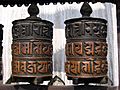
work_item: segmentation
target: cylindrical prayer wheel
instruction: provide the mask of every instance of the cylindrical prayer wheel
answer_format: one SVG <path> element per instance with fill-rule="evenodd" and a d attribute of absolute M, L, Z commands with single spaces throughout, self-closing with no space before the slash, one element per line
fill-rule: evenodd
<path fill-rule="evenodd" d="M 38 7 L 34 4 L 33 4 L 28 8 L 28 12 L 30 15 L 31 16 L 25 19 L 17 20 L 13 21 L 12 34 L 13 38 L 12 49 L 12 76 L 13 76 L 15 81 L 25 81 L 32 82 L 33 80 L 37 80 L 37 82 L 41 82 L 46 80 L 50 80 L 52 77 L 52 46 L 53 28 L 53 23 L 49 21 L 43 20 L 40 18 L 36 16 L 39 12 L 39 11 Z"/>
<path fill-rule="evenodd" d="M 3 76 L 2 75 L 2 52 L 3 48 L 2 44 L 3 36 L 3 29 L 2 31 L 3 26 L 4 25 L 0 24 L 0 79 L 1 81 Z"/>
<path fill-rule="evenodd" d="M 70 19 L 65 21 L 66 27 L 65 26 L 66 36 L 66 58 L 67 60 L 65 64 L 65 68 L 66 74 L 69 80 L 73 80 L 73 84 L 84 83 L 99 83 L 101 82 L 103 78 L 107 77 L 108 66 L 107 61 L 107 45 L 106 41 L 107 33 L 107 21 L 103 19 L 99 18 L 94 18 L 90 17 L 90 15 L 92 12 L 92 10 L 88 3 L 85 2 L 82 7 L 80 11 L 82 15 L 82 18 L 78 18 Z"/>

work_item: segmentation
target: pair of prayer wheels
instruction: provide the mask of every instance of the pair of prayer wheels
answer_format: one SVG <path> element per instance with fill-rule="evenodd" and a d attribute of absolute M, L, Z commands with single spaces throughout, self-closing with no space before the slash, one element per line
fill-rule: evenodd
<path fill-rule="evenodd" d="M 66 46 L 66 57 L 67 61 L 65 63 L 65 68 L 66 74 L 69 80 L 73 80 L 73 84 L 86 83 L 100 83 L 100 82 L 103 78 L 107 76 L 108 67 L 107 62 L 107 57 L 106 59 L 107 53 L 107 45 L 106 41 L 107 31 L 107 24 L 106 26 L 107 21 L 103 19 L 89 17 L 92 12 L 92 10 L 88 3 L 85 2 L 82 7 L 81 10 L 82 18 L 78 18 L 67 20 L 65 21 L 66 27 L 65 26 L 66 38 L 67 41 Z M 39 11 L 36 5 L 34 4 L 33 4 L 29 7 L 28 12 L 31 16 L 26 19 L 25 19 L 13 21 L 12 36 L 13 34 L 12 53 L 12 75 L 15 79 L 15 81 L 22 81 L 20 80 L 31 82 L 36 78 L 39 78 L 38 82 L 42 82 L 46 80 L 50 80 L 52 77 L 52 50 L 53 46 L 52 45 L 53 23 L 49 22 L 50 21 L 43 20 L 37 17 L 37 15 Z"/>

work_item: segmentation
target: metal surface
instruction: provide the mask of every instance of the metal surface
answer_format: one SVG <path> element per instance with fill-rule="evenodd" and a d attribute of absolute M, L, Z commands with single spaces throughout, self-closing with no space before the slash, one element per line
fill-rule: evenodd
<path fill-rule="evenodd" d="M 53 27 L 52 29 L 53 23 L 50 22 L 37 17 L 36 15 L 40 12 L 39 11 L 38 7 L 34 4 L 33 4 L 28 8 L 28 12 L 30 15 L 31 16 L 26 19 L 19 20 L 13 21 L 12 36 L 13 36 L 12 51 L 12 76 L 14 77 L 15 81 L 23 81 L 34 82 L 35 78 L 40 79 L 36 81 L 38 82 L 41 82 L 45 80 L 50 80 L 52 76 L 52 41 Z M 20 80 L 17 80 L 18 79 Z"/>
<path fill-rule="evenodd" d="M 103 19 L 89 17 L 92 12 L 92 10 L 88 3 L 85 2 L 82 7 L 81 10 L 82 18 L 78 18 L 67 20 L 65 21 L 66 27 L 65 27 L 67 43 L 66 46 L 66 53 L 67 61 L 65 64 L 65 69 L 67 77 L 71 80 L 72 79 L 74 84 L 83 83 L 101 83 L 102 79 L 107 77 L 108 66 L 107 61 L 107 57 L 106 59 L 107 53 L 107 45 L 106 41 L 107 31 L 107 24 L 106 26 L 107 21 Z M 107 83 L 107 81 L 104 82 Z"/>

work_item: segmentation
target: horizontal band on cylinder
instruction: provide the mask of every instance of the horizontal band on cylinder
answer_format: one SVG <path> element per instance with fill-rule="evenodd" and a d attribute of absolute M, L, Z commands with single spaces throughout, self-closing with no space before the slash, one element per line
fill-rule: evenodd
<path fill-rule="evenodd" d="M 22 75 L 24 74 L 20 75 L 16 74 L 17 75 L 13 74 L 12 76 L 18 77 L 22 77 L 20 78 L 25 77 L 25 78 L 30 77 L 41 78 L 52 77 L 53 74 L 45 75 Z"/>
<path fill-rule="evenodd" d="M 94 79 L 107 77 L 107 75 L 103 75 L 95 76 L 93 75 L 89 76 L 91 75 L 85 76 L 75 76 L 66 74 L 67 77 L 75 78 L 82 79 L 80 78 L 86 79 L 90 79 L 88 78 Z"/>
<path fill-rule="evenodd" d="M 15 61 L 18 60 L 29 60 L 27 61 L 31 60 L 40 61 L 38 60 L 45 61 L 52 61 L 52 57 L 38 57 L 34 56 L 36 57 L 13 57 L 14 62 Z"/>
<path fill-rule="evenodd" d="M 43 38 L 46 39 L 44 38 L 51 40 L 52 40 L 53 27 L 52 29 L 53 24 L 51 22 L 44 20 L 39 19 L 41 20 L 33 20 L 24 19 L 20 20 L 17 20 L 13 22 L 14 26 L 12 27 L 12 31 L 14 40 L 15 40 L 19 39 L 17 40 L 21 39 L 25 40 L 23 39 L 30 39 L 31 40 L 33 38 L 39 38 L 39 39 Z"/>
<path fill-rule="evenodd" d="M 106 42 L 94 41 L 85 41 L 81 42 L 83 41 L 76 42 L 72 41 L 74 42 L 68 43 L 66 45 L 66 55 L 67 57 L 72 56 L 78 56 L 82 57 L 83 55 L 83 57 L 92 56 L 99 56 L 103 57 L 107 56 L 107 43 Z"/>
<path fill-rule="evenodd" d="M 20 56 L 18 55 L 23 56 L 33 55 L 33 58 L 35 54 L 37 56 L 40 55 L 52 56 L 52 51 L 53 47 L 51 43 L 43 42 L 45 43 L 40 42 L 32 41 L 34 42 L 29 41 L 31 42 L 14 42 L 12 45 L 12 52 L 13 56 Z"/>
<path fill-rule="evenodd" d="M 90 77 L 94 77 L 92 78 L 96 77 L 103 76 L 107 74 L 108 68 L 107 61 L 105 60 L 88 61 L 82 60 L 84 61 L 68 61 L 65 63 L 65 67 L 66 75 L 73 77 L 87 77 L 85 78 Z"/>
<path fill-rule="evenodd" d="M 52 61 L 32 61 L 28 60 L 30 61 L 25 60 L 27 61 L 21 60 L 19 61 L 12 61 L 12 73 L 14 77 L 14 75 L 18 76 L 16 75 L 20 76 L 21 75 L 22 76 L 23 75 L 27 77 L 29 75 L 30 76 L 34 76 L 32 75 L 38 76 L 51 75 L 52 73 Z"/>
<path fill-rule="evenodd" d="M 84 61 L 82 60 L 87 61 L 92 61 L 101 60 L 105 60 L 106 62 L 107 58 L 104 58 L 100 57 L 102 58 L 96 57 L 67 57 L 67 61 Z"/>

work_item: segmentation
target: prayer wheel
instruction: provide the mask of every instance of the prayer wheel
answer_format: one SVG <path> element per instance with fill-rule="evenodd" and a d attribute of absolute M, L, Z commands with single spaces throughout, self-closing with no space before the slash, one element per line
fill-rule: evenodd
<path fill-rule="evenodd" d="M 52 50 L 53 46 L 52 46 L 53 28 L 53 23 L 49 21 L 45 20 L 40 19 L 42 18 L 37 17 L 37 15 L 39 12 L 39 10 L 36 4 L 31 4 L 29 8 L 28 7 L 28 12 L 30 15 L 31 16 L 25 19 L 17 20 L 13 21 L 12 34 L 13 38 L 12 49 L 12 73 L 13 81 L 20 82 L 28 82 L 32 83 L 34 82 L 41 83 L 46 80 L 50 80 L 52 77 Z"/>
<path fill-rule="evenodd" d="M 2 75 L 2 53 L 3 45 L 2 47 L 3 34 L 3 29 L 2 31 L 3 26 L 4 25 L 0 24 L 0 79 L 1 81 L 3 76 Z"/>
<path fill-rule="evenodd" d="M 81 8 L 80 13 L 81 11 L 82 17 L 83 18 L 78 18 L 70 19 L 65 21 L 66 27 L 65 25 L 66 39 L 66 57 L 67 61 L 65 63 L 65 69 L 67 77 L 69 80 L 73 80 L 73 84 L 86 83 L 84 84 L 95 83 L 101 83 L 102 80 L 106 77 L 107 77 L 108 66 L 107 59 L 107 45 L 106 41 L 107 33 L 107 21 L 103 19 L 90 17 L 91 12 L 92 14 L 92 10 L 91 8 L 87 2 L 85 2 Z"/>

